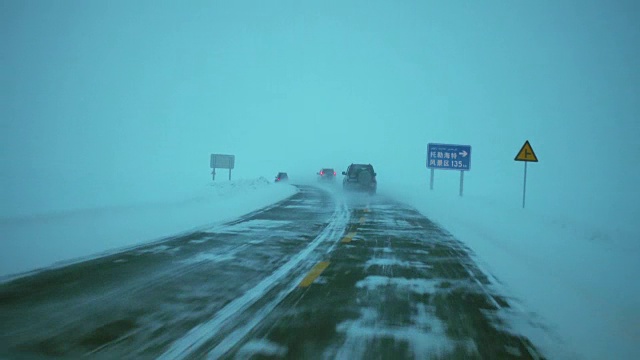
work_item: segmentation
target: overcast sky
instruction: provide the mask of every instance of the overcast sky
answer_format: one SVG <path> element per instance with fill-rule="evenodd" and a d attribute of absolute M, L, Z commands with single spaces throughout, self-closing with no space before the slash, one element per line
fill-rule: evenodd
<path fill-rule="evenodd" d="M 352 1 L 0 1 L 0 216 L 141 200 L 210 181 L 209 153 L 236 154 L 236 178 L 273 177 L 279 171 L 288 171 L 292 179 L 310 175 L 322 167 L 345 168 L 351 162 L 370 162 L 377 168 L 380 184 L 429 181 L 425 160 L 427 142 L 472 145 L 472 170 L 464 176 L 468 196 L 517 198 L 521 190 L 523 165 L 512 160 L 524 141 L 529 139 L 541 162 L 529 166 L 530 205 L 560 211 L 638 213 L 640 109 L 640 7 L 636 1 Z M 456 185 L 458 173 L 437 173 L 438 182 Z"/>

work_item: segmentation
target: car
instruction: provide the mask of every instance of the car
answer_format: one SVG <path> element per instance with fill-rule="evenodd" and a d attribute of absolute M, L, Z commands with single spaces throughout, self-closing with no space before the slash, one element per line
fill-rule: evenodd
<path fill-rule="evenodd" d="M 285 172 L 280 172 L 276 175 L 275 182 L 283 182 L 288 181 L 288 174 Z"/>
<path fill-rule="evenodd" d="M 337 173 L 336 172 L 333 168 L 323 168 L 317 173 L 319 182 L 320 181 L 335 181 Z"/>
<path fill-rule="evenodd" d="M 370 164 L 357 164 L 353 163 L 348 166 L 347 170 L 341 173 L 345 176 L 343 179 L 343 189 L 349 191 L 363 191 L 373 195 L 377 190 L 377 185 L 376 174 L 372 165 Z"/>

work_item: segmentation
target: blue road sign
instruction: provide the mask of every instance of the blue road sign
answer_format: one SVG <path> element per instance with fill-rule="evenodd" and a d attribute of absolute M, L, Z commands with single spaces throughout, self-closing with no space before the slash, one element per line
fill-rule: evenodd
<path fill-rule="evenodd" d="M 428 143 L 427 158 L 426 164 L 428 168 L 434 169 L 451 170 L 469 171 L 471 162 L 471 145 L 436 144 Z"/>

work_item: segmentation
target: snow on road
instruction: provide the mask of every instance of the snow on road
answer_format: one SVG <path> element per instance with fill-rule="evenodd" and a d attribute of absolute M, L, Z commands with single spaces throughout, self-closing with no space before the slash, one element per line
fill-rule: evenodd
<path fill-rule="evenodd" d="M 335 242 L 348 226 L 349 213 L 344 203 L 337 202 L 335 211 L 327 227 L 301 251 L 255 286 L 228 304 L 209 320 L 191 329 L 185 336 L 173 343 L 169 349 L 158 358 L 163 359 L 169 359 L 184 358 L 190 355 L 208 341 L 217 335 L 217 332 L 236 316 L 264 297 L 266 293 L 280 283 L 284 277 L 293 272 L 303 261 L 307 261 L 311 253 L 323 242 Z M 248 324 L 238 329 L 226 337 L 213 349 L 209 353 L 208 358 L 219 358 L 235 345 L 274 309 L 290 292 L 294 290 L 305 275 L 304 272 L 301 277 L 279 294 L 252 317 Z"/>
<path fill-rule="evenodd" d="M 263 178 L 252 180 L 238 180 L 217 183 L 197 189 L 189 197 L 156 203 L 89 209 L 37 215 L 26 217 L 0 218 L 0 279 L 5 281 L 24 273 L 61 264 L 82 260 L 131 247 L 140 245 L 205 226 L 210 226 L 233 219 L 282 200 L 296 193 L 296 188 L 286 184 L 274 184 Z"/>

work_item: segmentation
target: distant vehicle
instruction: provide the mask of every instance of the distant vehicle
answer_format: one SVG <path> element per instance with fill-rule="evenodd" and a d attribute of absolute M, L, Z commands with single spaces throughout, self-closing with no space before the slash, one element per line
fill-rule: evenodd
<path fill-rule="evenodd" d="M 351 164 L 346 171 L 341 173 L 346 176 L 343 179 L 343 189 L 350 191 L 363 191 L 373 195 L 377 190 L 377 185 L 376 174 L 372 165 L 370 164 Z"/>
<path fill-rule="evenodd" d="M 317 173 L 319 182 L 320 181 L 335 181 L 337 175 L 336 171 L 332 168 L 323 168 Z"/>
<path fill-rule="evenodd" d="M 280 172 L 276 175 L 275 182 L 283 182 L 288 181 L 288 174 L 285 172 Z"/>

